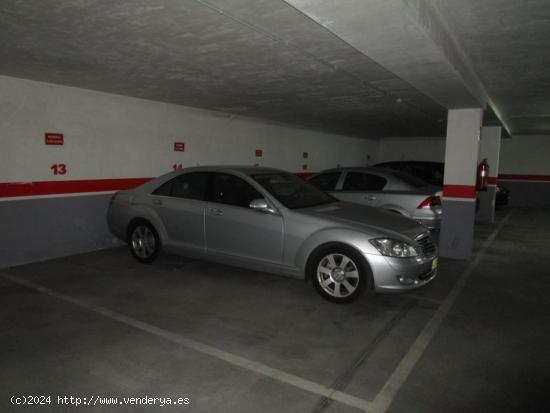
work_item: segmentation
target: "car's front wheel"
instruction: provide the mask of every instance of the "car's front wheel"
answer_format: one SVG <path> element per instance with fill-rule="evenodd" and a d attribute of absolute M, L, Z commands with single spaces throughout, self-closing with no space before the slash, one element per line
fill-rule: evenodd
<path fill-rule="evenodd" d="M 132 254 L 137 261 L 144 263 L 149 263 L 153 262 L 160 252 L 160 242 L 159 237 L 155 229 L 150 223 L 143 221 L 133 224 L 129 232 L 129 247 Z"/>
<path fill-rule="evenodd" d="M 331 302 L 340 303 L 348 303 L 359 297 L 365 290 L 370 279 L 370 273 L 367 265 L 362 257 L 355 251 L 349 247 L 341 246 L 329 246 L 316 252 L 310 261 L 308 268 L 309 276 L 320 295 Z"/>

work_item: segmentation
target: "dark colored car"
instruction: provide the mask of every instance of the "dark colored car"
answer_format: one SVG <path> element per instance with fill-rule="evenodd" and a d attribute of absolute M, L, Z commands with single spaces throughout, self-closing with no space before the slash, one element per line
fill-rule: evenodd
<path fill-rule="evenodd" d="M 397 170 L 417 177 L 433 185 L 441 187 L 443 186 L 444 169 L 444 162 L 422 161 L 391 161 L 373 165 L 376 167 L 382 167 Z M 496 185 L 496 194 L 495 207 L 498 208 L 502 207 L 508 204 L 510 195 L 508 189 L 500 185 Z"/>

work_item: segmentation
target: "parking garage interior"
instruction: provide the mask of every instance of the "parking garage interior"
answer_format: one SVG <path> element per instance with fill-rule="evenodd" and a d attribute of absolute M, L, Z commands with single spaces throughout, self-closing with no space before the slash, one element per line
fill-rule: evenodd
<path fill-rule="evenodd" d="M 550 240 L 550 80 L 550 5 L 547 1 L 467 0 L 316 1 L 272 0 L 53 1 L 31 2 L 6 0 L 0 6 L 0 412 L 38 411 L 363 412 L 543 412 L 549 410 L 550 327 L 548 321 L 549 272 L 546 263 L 546 246 Z M 438 248 L 437 275 L 420 288 L 398 294 L 381 294 L 373 287 L 349 304 L 335 304 L 316 294 L 311 281 L 165 252 L 149 265 L 136 261 L 106 220 L 115 193 L 137 187 L 169 172 L 176 174 L 198 166 L 278 168 L 306 179 L 327 169 L 362 168 L 395 161 L 437 162 L 446 165 L 440 192 L 441 228 L 432 232 Z M 495 205 L 502 187 L 510 194 L 505 205 Z"/>

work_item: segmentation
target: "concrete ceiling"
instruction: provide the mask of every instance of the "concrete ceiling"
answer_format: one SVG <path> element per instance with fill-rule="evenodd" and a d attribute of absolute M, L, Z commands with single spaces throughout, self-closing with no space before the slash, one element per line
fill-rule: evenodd
<path fill-rule="evenodd" d="M 543 65 L 549 63 L 543 48 L 528 52 L 548 40 L 530 35 L 533 29 L 549 35 L 542 22 L 522 26 L 520 20 L 504 26 L 479 24 L 491 16 L 509 21 L 504 11 L 491 15 L 491 7 L 481 7 L 477 3 L 505 3 L 512 8 L 513 1 L 369 0 L 159 0 L 153 2 L 141 0 L 45 0 L 33 2 L 22 0 L 3 0 L 0 4 L 0 74 L 80 87 L 277 121 L 303 127 L 363 137 L 431 135 L 444 135 L 446 108 L 492 104 L 495 113 L 514 131 L 543 133 L 550 132 L 548 83 L 539 85 L 549 77 Z M 521 62 L 498 41 L 503 33 L 518 39 L 512 50 L 521 55 Z M 524 2 L 538 7 L 538 20 L 549 17 L 542 0 Z M 455 19 L 471 18 L 473 23 L 445 23 Z M 517 13 L 524 23 L 535 15 Z M 517 67 L 530 66 L 529 75 Z"/>
<path fill-rule="evenodd" d="M 535 134 L 550 134 L 550 0 L 434 0 L 463 49 L 470 59 L 474 69 L 479 76 L 498 113 L 508 124 L 512 135 Z"/>

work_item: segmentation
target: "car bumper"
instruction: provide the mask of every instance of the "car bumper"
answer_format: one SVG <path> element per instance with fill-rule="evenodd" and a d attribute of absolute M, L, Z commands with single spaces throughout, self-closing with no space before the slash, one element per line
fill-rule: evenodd
<path fill-rule="evenodd" d="M 430 282 L 436 277 L 438 270 L 438 256 L 418 258 L 394 258 L 377 255 L 365 254 L 370 265 L 373 275 L 375 292 L 384 293 L 397 293 L 412 290 L 423 286 Z"/>
<path fill-rule="evenodd" d="M 427 228 L 431 231 L 439 231 L 441 226 L 441 218 L 439 217 L 432 219 L 421 217 L 416 217 L 415 220 Z"/>

